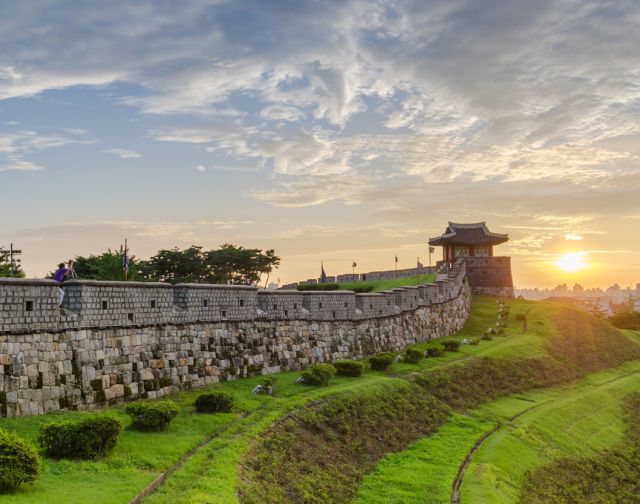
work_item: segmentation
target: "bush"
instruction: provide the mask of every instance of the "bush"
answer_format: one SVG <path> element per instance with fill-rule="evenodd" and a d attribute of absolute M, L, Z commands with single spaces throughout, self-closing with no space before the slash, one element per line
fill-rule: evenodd
<path fill-rule="evenodd" d="M 178 406 L 174 401 L 166 400 L 165 401 L 147 402 L 138 402 L 129 404 L 126 408 L 125 412 L 132 417 L 132 425 L 136 428 L 141 430 L 158 431 L 165 429 L 180 411 Z"/>
<path fill-rule="evenodd" d="M 361 362 L 353 360 L 340 360 L 336 362 L 335 361 L 334 366 L 338 375 L 341 376 L 354 377 L 358 377 L 362 375 L 364 371 L 365 365 Z"/>
<path fill-rule="evenodd" d="M 234 401 L 233 395 L 228 392 L 219 390 L 208 393 L 202 394 L 196 399 L 195 404 L 196 410 L 201 413 L 231 412 Z"/>
<path fill-rule="evenodd" d="M 414 348 L 409 348 L 405 350 L 404 360 L 405 362 L 415 364 L 419 362 L 423 357 L 423 352 L 420 351 Z"/>
<path fill-rule="evenodd" d="M 122 425 L 118 419 L 109 415 L 96 415 L 77 421 L 70 420 L 50 423 L 41 427 L 40 432 L 39 443 L 48 455 L 53 458 L 90 459 L 105 455 L 111 449 L 116 445 L 118 437 L 122 430 Z"/>
<path fill-rule="evenodd" d="M 350 289 L 352 291 L 356 293 L 368 293 L 373 291 L 374 287 L 373 285 L 366 285 L 364 286 L 357 286 Z"/>
<path fill-rule="evenodd" d="M 331 291 L 340 289 L 338 283 L 319 283 L 317 284 L 298 284 L 296 288 L 299 291 Z"/>
<path fill-rule="evenodd" d="M 479 345 L 480 341 L 478 338 L 474 338 L 469 340 L 469 344 L 475 346 Z"/>
<path fill-rule="evenodd" d="M 333 365 L 325 363 L 313 364 L 310 368 L 303 371 L 302 376 L 302 383 L 305 385 L 312 385 L 327 386 L 330 380 L 336 373 L 336 369 Z"/>
<path fill-rule="evenodd" d="M 375 370 L 382 371 L 386 370 L 393 362 L 395 358 L 394 354 L 390 352 L 382 352 L 376 356 L 370 357 L 369 361 L 371 368 Z"/>
<path fill-rule="evenodd" d="M 0 490 L 5 491 L 12 491 L 19 487 L 22 483 L 34 481 L 39 476 L 40 462 L 35 449 L 28 443 L 15 434 L 0 429 Z"/>
<path fill-rule="evenodd" d="M 440 357 L 443 355 L 443 351 L 439 348 L 433 347 L 426 349 L 426 357 Z"/>
<path fill-rule="evenodd" d="M 442 342 L 442 345 L 445 351 L 457 352 L 458 351 L 460 346 L 460 342 L 455 340 L 448 340 Z"/>
<path fill-rule="evenodd" d="M 490 341 L 494 339 L 490 333 L 486 333 L 480 338 L 483 340 Z"/>

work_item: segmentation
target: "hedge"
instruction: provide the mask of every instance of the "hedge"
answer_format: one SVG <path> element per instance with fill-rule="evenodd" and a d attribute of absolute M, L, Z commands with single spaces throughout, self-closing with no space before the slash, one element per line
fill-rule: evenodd
<path fill-rule="evenodd" d="M 456 352 L 458 351 L 460 346 L 460 342 L 455 340 L 448 340 L 442 342 L 442 347 L 447 351 Z"/>
<path fill-rule="evenodd" d="M 408 363 L 416 364 L 417 363 L 424 357 L 423 352 L 414 348 L 407 348 L 405 351 L 404 357 L 404 361 Z"/>
<path fill-rule="evenodd" d="M 129 404 L 126 408 L 125 412 L 132 417 L 132 423 L 133 427 L 141 430 L 154 431 L 160 431 L 166 428 L 179 412 L 180 410 L 177 404 L 174 401 L 166 400 L 165 401 L 145 402 L 138 402 Z"/>
<path fill-rule="evenodd" d="M 305 385 L 312 385 L 327 386 L 330 380 L 336 373 L 336 369 L 333 365 L 324 363 L 313 364 L 310 368 L 303 371 L 302 376 L 302 383 Z"/>
<path fill-rule="evenodd" d="M 298 284 L 296 288 L 299 291 L 331 291 L 340 289 L 338 283 L 319 283 L 317 284 Z"/>
<path fill-rule="evenodd" d="M 109 415 L 95 415 L 78 421 L 70 420 L 49 423 L 41 427 L 40 431 L 39 442 L 49 457 L 56 458 L 87 459 L 97 458 L 104 455 L 115 446 L 122 429 L 122 425 L 118 419 Z"/>
<path fill-rule="evenodd" d="M 386 370 L 393 362 L 395 358 L 394 354 L 390 352 L 383 352 L 375 356 L 369 358 L 369 362 L 372 369 L 380 371 Z"/>
<path fill-rule="evenodd" d="M 362 375 L 366 366 L 361 362 L 353 360 L 340 360 L 333 363 L 338 376 L 354 377 L 358 377 Z"/>
<path fill-rule="evenodd" d="M 15 434 L 0 429 L 0 490 L 5 491 L 12 491 L 19 487 L 22 483 L 31 482 L 37 479 L 39 475 L 40 463 L 36 450 L 27 442 Z"/>
<path fill-rule="evenodd" d="M 196 399 L 195 404 L 196 410 L 201 413 L 231 412 L 234 402 L 234 398 L 232 394 L 228 392 L 219 390 L 208 393 L 202 394 Z"/>

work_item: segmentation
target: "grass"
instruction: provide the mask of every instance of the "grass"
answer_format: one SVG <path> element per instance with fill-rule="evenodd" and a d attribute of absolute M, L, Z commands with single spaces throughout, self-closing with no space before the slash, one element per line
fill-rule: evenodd
<path fill-rule="evenodd" d="M 343 283 L 339 283 L 339 290 L 352 290 L 365 288 L 370 292 L 378 292 L 406 286 L 416 286 L 416 285 L 433 283 L 436 276 L 435 274 L 422 274 L 424 275 L 388 280 L 366 281 L 362 281 Z"/>
<path fill-rule="evenodd" d="M 640 363 L 635 362 L 617 370 L 602 373 L 589 377 L 576 386 L 569 389 L 549 402 L 517 419 L 506 428 L 500 430 L 482 445 L 471 464 L 462 486 L 461 500 L 465 502 L 502 503 L 517 502 L 521 485 L 526 471 L 548 463 L 559 457 L 572 456 L 591 456 L 613 446 L 622 440 L 626 427 L 622 405 L 623 398 L 640 387 Z"/>
<path fill-rule="evenodd" d="M 512 503 L 517 501 L 519 488 L 526 471 L 559 456 L 580 453 L 592 454 L 615 444 L 622 438 L 625 428 L 620 401 L 626 394 L 640 387 L 640 362 L 634 361 L 618 368 L 591 375 L 570 386 L 517 394 L 488 403 L 465 414 L 456 413 L 433 435 L 413 443 L 406 450 L 386 456 L 364 480 L 355 502 L 361 504 L 416 503 L 450 503 L 452 485 L 461 462 L 482 434 L 503 423 L 504 427 L 486 441 L 476 454 L 463 480 L 461 502 Z M 524 414 L 512 422 L 507 419 L 524 412 Z"/>
<path fill-rule="evenodd" d="M 126 503 L 160 474 L 174 466 L 183 455 L 196 447 L 209 436 L 215 435 L 212 441 L 196 451 L 190 459 L 169 477 L 163 486 L 144 502 L 225 503 L 237 502 L 236 490 L 239 485 L 238 469 L 253 439 L 260 436 L 275 420 L 287 412 L 328 395 L 350 392 L 357 393 L 398 377 L 410 377 L 414 374 L 459 363 L 477 356 L 520 357 L 535 357 L 545 354 L 545 343 L 555 332 L 553 317 L 562 309 L 560 305 L 513 300 L 511 304 L 511 320 L 503 336 L 494 336 L 493 341 L 482 341 L 479 346 L 463 345 L 458 353 L 445 353 L 442 357 L 425 359 L 416 365 L 395 363 L 387 374 L 368 371 L 359 379 L 335 377 L 327 388 L 304 387 L 294 383 L 300 372 L 287 372 L 278 375 L 278 393 L 277 397 L 253 396 L 251 392 L 260 377 L 247 378 L 173 396 L 183 409 L 166 432 L 142 433 L 126 428 L 116 449 L 103 460 L 83 462 L 55 461 L 45 460 L 41 478 L 33 484 L 26 485 L 14 494 L 2 494 L 0 500 L 9 503 L 76 503 L 92 501 L 96 504 Z M 494 298 L 475 296 L 471 315 L 464 329 L 450 339 L 477 338 L 496 321 L 497 306 Z M 193 404 L 198 394 L 218 387 L 233 393 L 236 398 L 236 409 L 230 414 L 206 415 L 195 414 Z M 57 418 L 75 418 L 93 413 L 68 412 L 35 417 L 0 419 L 0 428 L 14 431 L 33 442 L 37 439 L 39 426 Z M 515 315 L 530 310 L 528 334 L 521 334 L 523 324 L 514 320 Z M 130 421 L 121 408 L 111 408 L 127 426 Z M 437 341 L 416 345 L 420 349 L 441 344 Z M 630 332 L 628 337 L 640 340 L 640 335 Z M 452 420 L 464 423 L 465 419 L 455 415 Z M 386 280 L 381 289 L 392 288 Z M 407 285 L 409 279 L 402 279 L 401 283 Z"/>

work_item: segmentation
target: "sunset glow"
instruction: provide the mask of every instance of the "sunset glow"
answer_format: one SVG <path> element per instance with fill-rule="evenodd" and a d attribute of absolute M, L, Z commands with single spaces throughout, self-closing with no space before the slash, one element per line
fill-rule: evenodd
<path fill-rule="evenodd" d="M 570 273 L 576 272 L 585 268 L 586 264 L 584 260 L 585 253 L 581 252 L 577 252 L 573 253 L 566 253 L 561 256 L 556 263 L 555 263 L 557 267 L 563 271 Z"/>

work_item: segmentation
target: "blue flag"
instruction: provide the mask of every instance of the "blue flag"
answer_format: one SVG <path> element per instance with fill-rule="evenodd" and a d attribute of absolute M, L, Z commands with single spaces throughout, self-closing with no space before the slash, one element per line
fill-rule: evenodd
<path fill-rule="evenodd" d="M 322 284 L 327 283 L 327 276 L 323 267 L 323 265 L 321 262 L 321 277 L 320 279 Z"/>

